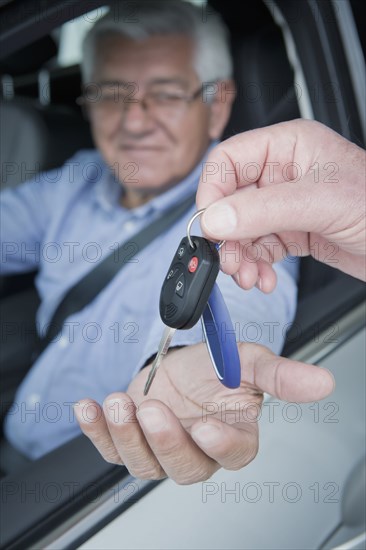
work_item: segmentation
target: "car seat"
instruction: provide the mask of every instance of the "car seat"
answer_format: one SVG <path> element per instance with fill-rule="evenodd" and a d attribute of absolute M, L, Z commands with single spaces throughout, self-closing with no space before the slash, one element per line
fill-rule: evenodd
<path fill-rule="evenodd" d="M 0 150 L 2 169 L 1 190 L 15 186 L 29 179 L 38 172 L 58 167 L 77 150 L 84 147 L 93 147 L 88 126 L 77 112 L 68 107 L 61 106 L 42 106 L 35 100 L 27 98 L 17 98 L 12 100 L 0 100 Z"/>

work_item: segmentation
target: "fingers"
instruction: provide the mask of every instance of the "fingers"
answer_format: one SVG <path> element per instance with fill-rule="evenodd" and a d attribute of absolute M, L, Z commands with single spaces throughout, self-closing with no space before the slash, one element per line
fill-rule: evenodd
<path fill-rule="evenodd" d="M 291 168 L 299 165 L 304 175 L 317 159 L 320 150 L 331 133 L 333 141 L 336 134 L 318 122 L 303 120 L 295 120 L 241 133 L 226 140 L 212 150 L 203 168 L 199 184 L 196 203 L 198 209 L 206 208 L 217 200 L 230 195 L 240 188 L 255 184 L 262 186 L 279 183 L 287 179 L 294 179 Z"/>
<path fill-rule="evenodd" d="M 223 142 L 211 151 L 202 171 L 196 201 L 198 209 L 207 208 L 200 219 L 203 234 L 214 241 L 254 241 L 275 234 L 279 235 L 285 248 L 291 247 L 291 255 L 298 256 L 316 254 L 310 245 L 311 238 L 317 237 L 313 244 L 324 243 L 325 254 L 317 259 L 330 264 L 328 246 L 337 247 L 337 268 L 365 281 L 366 276 L 364 264 L 364 207 L 365 199 L 364 172 L 366 156 L 364 151 L 327 127 L 315 121 L 294 120 L 242 133 Z M 244 289 L 251 286 L 255 270 L 248 266 L 245 273 L 243 268 L 235 278 Z M 268 290 L 271 286 L 267 271 L 261 282 Z M 229 263 L 223 270 L 232 275 L 237 272 Z"/>
<path fill-rule="evenodd" d="M 74 409 L 81 428 L 83 432 L 93 443 L 105 460 L 112 463 L 126 465 L 131 474 L 141 479 L 158 479 L 167 476 L 148 444 L 136 417 L 136 406 L 128 395 L 123 393 L 116 393 L 109 396 L 105 401 L 102 408 L 96 403 L 90 400 L 84 400 L 78 403 Z M 99 411 L 93 415 L 88 409 Z"/>
<path fill-rule="evenodd" d="M 132 476 L 142 479 L 160 479 L 167 475 L 180 484 L 189 484 L 208 479 L 219 468 L 218 464 L 198 447 L 169 408 L 160 401 L 148 400 L 143 403 L 137 411 L 134 404 L 127 394 L 117 393 L 109 396 L 104 403 L 103 410 L 96 402 L 89 400 L 83 400 L 74 408 L 81 428 L 84 434 L 88 436 L 106 461 L 118 464 L 125 464 Z M 98 412 L 92 414 L 92 409 Z"/>
<path fill-rule="evenodd" d="M 93 400 L 89 399 L 84 399 L 74 405 L 74 411 L 82 431 L 91 441 L 106 461 L 116 464 L 122 464 L 121 458 L 115 446 L 109 433 L 108 426 L 104 416 L 103 411 L 99 404 Z"/>
<path fill-rule="evenodd" d="M 242 368 L 242 377 L 244 381 L 252 384 L 261 391 L 285 401 L 303 403 L 321 400 L 333 392 L 335 385 L 333 375 L 326 369 L 277 356 L 265 347 L 254 344 L 239 344 L 239 352 Z"/>
<path fill-rule="evenodd" d="M 254 459 L 258 451 L 258 431 L 256 423 L 245 427 L 244 423 L 240 424 L 230 425 L 211 418 L 207 423 L 200 422 L 195 424 L 192 428 L 191 435 L 199 447 L 209 456 L 223 468 L 231 470 L 237 470 L 245 466 Z"/>
<path fill-rule="evenodd" d="M 331 223 L 330 214 L 335 220 L 339 213 L 339 205 L 335 204 L 333 212 L 329 212 L 329 188 L 313 185 L 309 176 L 309 184 L 304 180 L 300 183 L 285 182 L 261 188 L 249 190 L 245 193 L 236 193 L 221 199 L 207 208 L 200 220 L 203 233 L 213 240 L 231 240 L 256 239 L 273 233 L 302 231 L 322 233 L 326 220 L 327 226 Z"/>
<path fill-rule="evenodd" d="M 271 293 L 276 286 L 277 278 L 276 273 L 270 263 L 273 259 L 264 246 L 258 246 L 255 250 L 252 244 L 248 243 L 244 246 L 237 243 L 236 251 L 231 242 L 226 242 L 220 250 L 220 266 L 222 271 L 227 274 L 232 276 L 236 283 L 243 289 L 248 290 L 255 286 L 265 293 Z M 262 255 L 266 258 L 262 260 Z"/>
<path fill-rule="evenodd" d="M 277 282 L 277 277 L 276 273 L 271 265 L 264 261 L 260 261 L 258 265 L 258 279 L 256 285 L 258 289 L 265 293 L 269 293 L 273 291 L 276 286 Z"/>
<path fill-rule="evenodd" d="M 218 464 L 203 452 L 194 442 L 190 436 L 182 426 L 180 422 L 167 406 L 161 402 L 156 400 L 150 400 L 144 402 L 139 409 L 137 415 L 145 436 L 151 448 L 167 475 L 180 484 L 189 484 L 208 479 L 219 468 Z"/>
<path fill-rule="evenodd" d="M 147 441 L 136 416 L 136 406 L 127 394 L 119 393 L 109 395 L 103 405 L 103 409 L 110 436 L 119 455 L 131 474 L 135 477 L 142 479 L 160 479 L 166 476 L 165 472 L 149 446 Z"/>
<path fill-rule="evenodd" d="M 259 273 L 259 266 L 252 252 L 252 243 L 234 243 L 230 242 L 224 244 L 220 251 L 220 269 L 228 275 L 236 275 L 235 280 L 243 289 L 250 289 L 255 285 L 258 279 Z M 241 280 L 239 274 L 239 270 L 241 274 Z"/>
<path fill-rule="evenodd" d="M 260 261 L 258 263 L 254 264 L 242 261 L 237 272 L 233 276 L 234 281 L 242 288 L 245 290 L 249 290 L 255 286 L 264 293 L 269 293 L 273 291 L 276 285 L 277 279 L 276 271 L 266 262 Z"/>
<path fill-rule="evenodd" d="M 206 208 L 217 200 L 230 195 L 240 188 L 261 181 L 265 164 L 268 160 L 268 149 L 273 139 L 277 144 L 281 135 L 277 126 L 248 131 L 232 137 L 213 149 L 203 167 L 197 193 L 196 203 L 198 209 Z M 279 154 L 288 162 L 292 159 L 293 150 L 290 139 Z M 277 157 L 273 160 L 278 161 L 278 156 L 274 153 Z M 274 173 L 276 182 L 278 176 Z"/>

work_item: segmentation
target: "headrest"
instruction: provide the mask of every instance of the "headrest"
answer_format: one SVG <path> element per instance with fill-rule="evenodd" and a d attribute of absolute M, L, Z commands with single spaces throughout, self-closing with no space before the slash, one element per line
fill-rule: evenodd
<path fill-rule="evenodd" d="M 226 129 L 224 137 L 228 137 L 239 132 L 300 117 L 294 86 L 294 76 L 288 58 L 280 29 L 274 23 L 265 27 L 259 32 L 252 35 L 247 35 L 243 38 L 239 35 L 235 35 L 232 40 L 232 48 L 234 63 L 234 77 L 237 87 L 237 97 L 234 103 L 231 117 Z"/>
<path fill-rule="evenodd" d="M 77 112 L 67 107 L 52 106 L 42 107 L 38 102 L 25 98 L 19 98 L 12 100 L 0 100 L 0 146 L 1 170 L 1 189 L 19 184 L 29 179 L 40 171 L 51 169 L 61 165 L 75 152 L 79 149 L 93 147 L 88 125 Z"/>

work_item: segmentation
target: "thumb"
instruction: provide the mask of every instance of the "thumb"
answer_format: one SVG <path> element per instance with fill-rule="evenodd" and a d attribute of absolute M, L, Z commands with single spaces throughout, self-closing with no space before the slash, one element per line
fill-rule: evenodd
<path fill-rule="evenodd" d="M 255 239 L 273 233 L 277 233 L 285 231 L 297 231 L 321 233 L 338 215 L 338 210 L 334 195 L 334 189 L 330 195 L 328 186 L 307 183 L 305 178 L 300 182 L 286 182 L 255 189 L 240 189 L 233 194 L 219 200 L 212 204 L 206 209 L 201 218 L 201 226 L 203 231 L 210 239 L 217 240 L 228 239 L 232 240 Z"/>
<path fill-rule="evenodd" d="M 277 356 L 265 347 L 254 344 L 240 344 L 239 350 L 244 380 L 253 384 L 261 391 L 285 401 L 304 403 L 315 401 L 325 398 L 333 392 L 335 385 L 333 375 L 326 369 Z"/>

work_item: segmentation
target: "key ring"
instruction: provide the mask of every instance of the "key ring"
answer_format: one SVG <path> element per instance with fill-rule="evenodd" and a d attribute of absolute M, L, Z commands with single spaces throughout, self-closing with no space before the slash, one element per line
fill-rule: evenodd
<path fill-rule="evenodd" d="M 196 218 L 200 216 L 205 210 L 206 209 L 203 209 L 199 210 L 192 216 L 187 225 L 187 236 L 189 243 L 190 247 L 194 249 L 195 247 L 190 235 L 190 233 L 192 225 Z M 221 240 L 216 246 L 218 251 L 222 247 L 225 242 L 225 240 Z"/>

